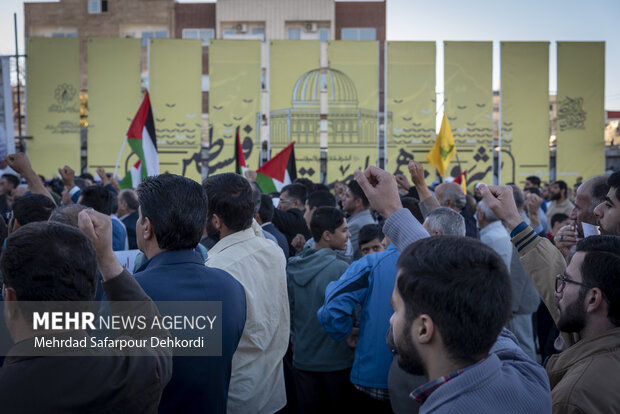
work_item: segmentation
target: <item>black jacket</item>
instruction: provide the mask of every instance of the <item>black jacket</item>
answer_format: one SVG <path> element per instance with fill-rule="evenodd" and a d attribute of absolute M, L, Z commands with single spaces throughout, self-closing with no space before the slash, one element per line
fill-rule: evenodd
<path fill-rule="evenodd" d="M 296 251 L 290 243 L 297 234 L 302 234 L 306 240 L 310 239 L 312 236 L 307 226 L 301 210 L 294 208 L 284 211 L 279 209 L 275 209 L 272 222 L 276 227 L 279 230 L 285 235 L 289 246 L 289 255 L 294 255 Z"/>
<path fill-rule="evenodd" d="M 41 356 L 19 356 L 32 353 L 27 350 L 32 349 L 34 338 L 16 343 L 8 354 L 0 371 L 0 400 L 6 413 L 156 413 L 162 393 L 172 374 L 172 350 L 168 348 L 143 348 L 107 349 L 104 356 L 98 347 L 79 350 L 39 349 Z M 139 312 L 150 320 L 159 315 L 157 308 L 129 273 L 125 270 L 120 275 L 103 284 L 107 297 L 112 301 L 145 301 Z M 156 337 L 165 338 L 169 336 L 166 330 L 149 330 L 129 329 L 120 331 L 119 336 L 138 339 Z M 61 340 L 70 337 L 89 337 L 83 330 L 52 335 Z M 142 355 L 149 354 L 153 356 L 135 356 Z"/>

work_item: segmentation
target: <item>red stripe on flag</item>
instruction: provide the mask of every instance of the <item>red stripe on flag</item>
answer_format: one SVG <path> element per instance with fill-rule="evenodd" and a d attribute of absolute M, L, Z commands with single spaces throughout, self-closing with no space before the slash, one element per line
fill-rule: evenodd
<path fill-rule="evenodd" d="M 149 94 L 150 93 L 146 92 L 143 100 L 140 107 L 133 120 L 131 124 L 127 133 L 127 139 L 142 139 L 143 131 L 147 117 L 149 113 L 150 109 L 150 99 Z"/>
<path fill-rule="evenodd" d="M 292 142 L 269 161 L 258 168 L 257 172 L 265 175 L 275 179 L 281 182 L 284 182 L 286 174 L 286 171 L 289 159 L 293 149 L 294 142 Z"/>

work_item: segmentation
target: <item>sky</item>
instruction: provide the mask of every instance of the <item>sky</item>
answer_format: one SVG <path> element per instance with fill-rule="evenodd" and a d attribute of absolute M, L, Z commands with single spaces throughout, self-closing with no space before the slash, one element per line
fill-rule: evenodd
<path fill-rule="evenodd" d="M 494 41 L 494 89 L 499 89 L 499 41 L 550 41 L 550 92 L 555 94 L 556 88 L 556 41 L 606 41 L 605 110 L 620 110 L 620 35 L 618 29 L 618 17 L 620 13 L 620 0 L 470 0 L 387 0 L 387 40 L 437 41 L 438 63 L 438 92 L 443 92 L 443 53 L 442 42 L 446 40 L 467 41 Z M 0 0 L 0 54 L 13 54 L 15 50 L 13 13 L 18 13 L 19 42 L 20 53 L 23 53 L 23 0 Z"/>

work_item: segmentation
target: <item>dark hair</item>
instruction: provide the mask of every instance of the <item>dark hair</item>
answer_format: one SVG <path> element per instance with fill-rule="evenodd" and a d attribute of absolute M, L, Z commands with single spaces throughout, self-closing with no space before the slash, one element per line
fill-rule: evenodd
<path fill-rule="evenodd" d="M 20 182 L 20 180 L 16 175 L 8 173 L 6 173 L 2 175 L 1 178 L 5 178 L 8 182 L 12 184 L 14 188 L 18 187 Z"/>
<path fill-rule="evenodd" d="M 412 214 L 420 223 L 424 223 L 424 217 L 420 209 L 419 202 L 418 198 L 412 197 L 402 197 L 401 200 L 403 207 L 408 209 Z"/>
<path fill-rule="evenodd" d="M 300 184 L 291 184 L 284 186 L 281 190 L 280 194 L 287 193 L 289 198 L 299 201 L 302 205 L 305 203 L 307 195 L 306 187 Z"/>
<path fill-rule="evenodd" d="M 125 189 L 120 192 L 121 200 L 125 203 L 126 203 L 129 209 L 132 210 L 138 210 L 139 205 L 138 198 L 136 194 L 133 190 L 129 189 Z"/>
<path fill-rule="evenodd" d="M 79 178 L 91 180 L 89 181 L 93 182 L 95 181 L 93 175 L 87 172 L 86 172 L 79 175 Z"/>
<path fill-rule="evenodd" d="M 314 186 L 314 192 L 319 191 L 329 191 L 329 187 L 327 185 L 320 183 L 316 183 Z"/>
<path fill-rule="evenodd" d="M 362 227 L 359 232 L 358 239 L 358 243 L 361 248 L 361 245 L 369 242 L 377 238 L 380 242 L 384 237 L 381 226 L 377 224 L 367 224 Z"/>
<path fill-rule="evenodd" d="M 75 186 L 76 186 L 83 191 L 84 190 L 88 187 L 85 180 L 84 179 L 79 177 L 75 177 L 74 182 Z M 70 190 L 72 189 L 67 189 Z"/>
<path fill-rule="evenodd" d="M 315 207 L 323 207 L 321 206 L 336 207 L 336 198 L 331 192 L 322 190 L 320 191 L 316 191 L 312 193 L 308 196 L 308 207 L 311 209 Z"/>
<path fill-rule="evenodd" d="M 333 234 L 337 228 L 343 224 L 345 217 L 344 213 L 340 210 L 334 207 L 318 207 L 312 214 L 310 222 L 310 229 L 315 242 L 320 242 L 323 232 L 326 230 Z"/>
<path fill-rule="evenodd" d="M 526 179 L 526 181 L 530 181 L 530 182 L 538 187 L 540 187 L 541 183 L 541 181 L 539 177 L 535 176 L 528 176 Z"/>
<path fill-rule="evenodd" d="M 250 228 L 254 214 L 254 205 L 251 185 L 246 179 L 238 174 L 232 173 L 224 173 L 214 175 L 206 179 L 203 184 L 208 198 L 208 214 L 210 219 L 215 213 L 221 218 L 226 226 L 234 232 L 241 231 Z"/>
<path fill-rule="evenodd" d="M 355 180 L 351 180 L 347 185 L 349 189 L 353 195 L 355 199 L 361 199 L 365 208 L 369 207 L 369 202 L 366 196 L 360 186 Z"/>
<path fill-rule="evenodd" d="M 206 221 L 207 211 L 207 199 L 203 188 L 196 182 L 185 177 L 173 174 L 166 173 L 156 176 L 149 177 L 138 186 L 137 193 L 143 222 L 147 217 L 153 225 L 159 248 L 167 250 L 173 250 L 194 249 L 200 241 Z"/>
<path fill-rule="evenodd" d="M 52 212 L 56 207 L 55 203 L 49 198 L 43 195 L 30 193 L 23 196 L 17 197 L 15 198 L 12 206 L 14 218 L 19 222 L 20 226 L 33 222 L 48 220 Z"/>
<path fill-rule="evenodd" d="M 615 194 L 617 200 L 620 200 L 620 171 L 616 171 L 608 177 L 607 182 L 607 184 L 610 188 L 611 189 L 612 187 L 616 189 Z"/>
<path fill-rule="evenodd" d="M 569 218 L 569 216 L 565 214 L 561 213 L 555 213 L 551 218 L 551 227 L 552 229 L 555 224 L 555 223 L 562 222 L 567 219 Z"/>
<path fill-rule="evenodd" d="M 49 181 L 49 186 L 52 190 L 53 191 L 59 195 L 59 196 L 62 195 L 62 191 L 64 190 L 64 184 L 63 184 L 61 179 L 57 177 L 55 177 Z"/>
<path fill-rule="evenodd" d="M 64 224 L 51 222 L 34 222 L 21 227 L 8 237 L 0 262 L 0 266 L 4 279 L 4 283 L 15 290 L 19 301 L 93 301 L 96 285 L 97 263 L 95 251 L 86 235 L 78 229 Z"/>
<path fill-rule="evenodd" d="M 50 216 L 48 221 L 53 222 L 61 223 L 75 227 L 78 227 L 78 215 L 80 211 L 88 209 L 87 207 L 79 204 L 69 204 L 60 206 L 54 210 Z"/>
<path fill-rule="evenodd" d="M 508 271 L 503 261 L 495 251 L 478 240 L 466 237 L 442 236 L 422 239 L 412 244 L 403 251 L 397 263 L 399 274 L 397 281 L 397 287 L 405 305 L 405 316 L 410 327 L 413 320 L 420 314 L 426 314 L 431 317 L 441 335 L 446 350 L 455 361 L 471 363 L 475 362 L 488 353 L 509 317 L 511 310 L 511 285 Z"/>
<path fill-rule="evenodd" d="M 594 287 L 598 287 L 602 291 L 604 300 L 607 304 L 609 321 L 616 326 L 620 326 L 620 236 L 604 235 L 588 237 L 578 242 L 576 246 L 576 251 L 586 253 L 580 269 L 584 283 Z"/>
<path fill-rule="evenodd" d="M 85 206 L 90 207 L 103 214 L 110 215 L 113 211 L 113 201 L 116 197 L 108 190 L 99 186 L 94 185 L 85 188 L 81 194 L 79 203 Z"/>
<path fill-rule="evenodd" d="M 566 191 L 568 190 L 568 187 L 565 181 L 561 180 L 558 180 L 553 183 L 556 184 L 557 184 L 560 189 L 561 192 L 563 190 Z"/>
<path fill-rule="evenodd" d="M 535 187 L 529 187 L 522 190 L 525 192 L 529 192 L 538 196 L 541 197 L 541 193 L 539 188 Z"/>
<path fill-rule="evenodd" d="M 260 218 L 263 223 L 271 222 L 273 218 L 274 212 L 274 207 L 272 198 L 267 195 L 263 194 L 260 200 L 260 207 L 258 213 Z"/>
<path fill-rule="evenodd" d="M 292 182 L 295 184 L 299 184 L 304 186 L 306 190 L 306 195 L 307 195 L 315 191 L 315 185 L 310 179 L 306 178 L 297 178 Z"/>

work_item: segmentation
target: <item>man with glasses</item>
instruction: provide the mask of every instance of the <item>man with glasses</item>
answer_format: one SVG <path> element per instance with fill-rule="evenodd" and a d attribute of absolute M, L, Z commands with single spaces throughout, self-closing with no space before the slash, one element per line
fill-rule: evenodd
<path fill-rule="evenodd" d="M 481 192 L 493 211 L 512 231 L 512 240 L 519 251 L 521 260 L 542 297 L 560 331 L 573 336 L 563 336 L 566 343 L 563 352 L 550 358 L 546 365 L 551 387 L 554 413 L 577 412 L 597 413 L 620 412 L 620 398 L 614 378 L 620 370 L 620 237 L 611 235 L 605 236 L 594 236 L 584 239 L 577 244 L 575 253 L 566 268 L 561 254 L 546 239 L 536 236 L 530 227 L 521 222 L 512 200 L 512 192 L 509 187 L 482 187 Z M 611 188 L 608 196 L 616 200 L 614 175 L 620 179 L 620 173 L 615 173 L 608 181 Z M 551 276 L 553 270 L 563 272 L 555 277 Z M 616 212 L 606 211 L 608 217 Z M 609 229 L 610 223 L 605 222 Z"/>

